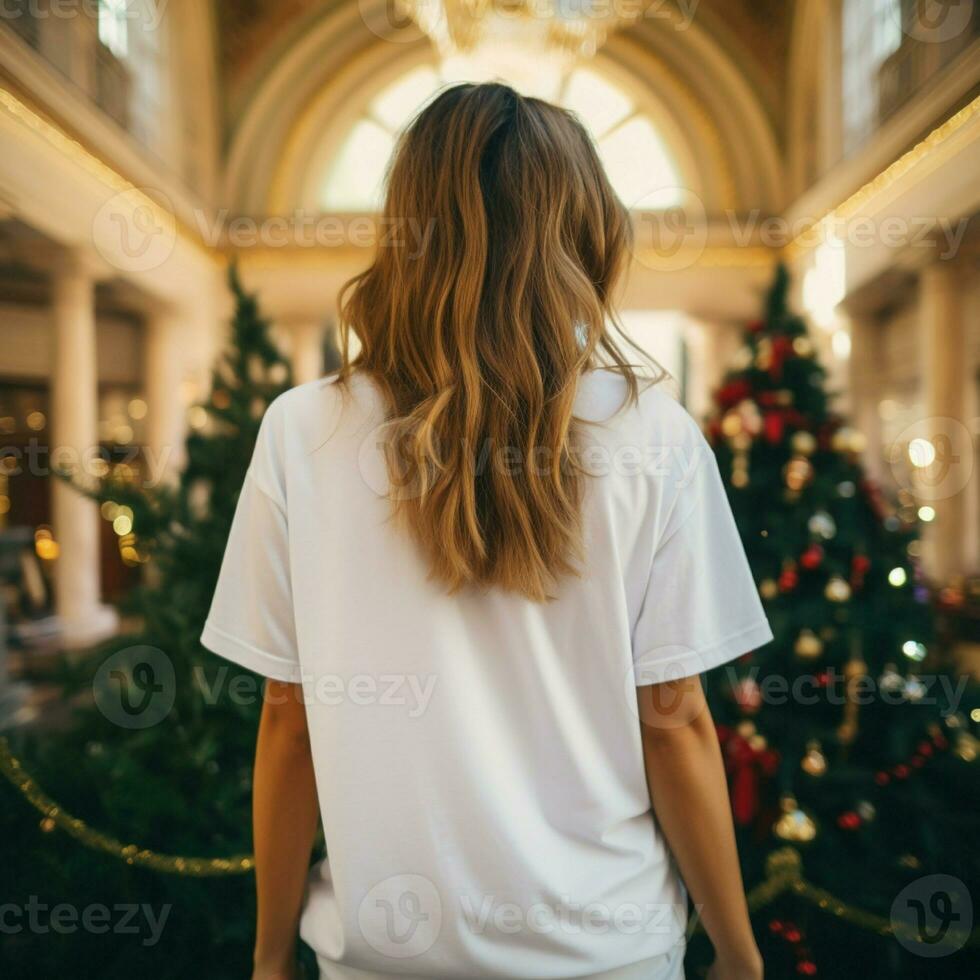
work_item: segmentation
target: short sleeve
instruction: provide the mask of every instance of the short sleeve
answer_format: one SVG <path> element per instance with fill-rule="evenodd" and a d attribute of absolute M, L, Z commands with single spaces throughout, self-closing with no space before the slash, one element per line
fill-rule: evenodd
<path fill-rule="evenodd" d="M 769 642 L 772 637 L 712 451 L 702 443 L 701 457 L 690 483 L 680 491 L 653 554 L 647 585 L 633 633 L 633 659 L 638 687 L 695 675 L 726 662 Z"/>
<path fill-rule="evenodd" d="M 267 415 L 238 501 L 209 614 L 201 638 L 202 644 L 212 652 L 271 679 L 295 683 L 302 682 L 296 641 L 290 572 L 287 517 L 284 496 L 276 478 L 273 439 Z"/>

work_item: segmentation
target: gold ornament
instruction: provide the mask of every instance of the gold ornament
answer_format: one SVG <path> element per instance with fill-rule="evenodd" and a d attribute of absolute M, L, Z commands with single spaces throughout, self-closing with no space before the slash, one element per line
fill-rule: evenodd
<path fill-rule="evenodd" d="M 856 811 L 859 815 L 866 823 L 872 821 L 876 815 L 876 809 L 870 801 L 862 800 L 857 804 Z"/>
<path fill-rule="evenodd" d="M 775 834 L 782 839 L 797 843 L 803 843 L 811 841 L 816 837 L 817 829 L 814 820 L 803 810 L 799 806 L 795 798 L 790 795 L 786 795 L 781 800 L 782 815 L 777 820 L 774 829 Z"/>
<path fill-rule="evenodd" d="M 763 423 L 761 413 L 757 404 L 752 399 L 744 399 L 737 407 L 745 432 L 751 435 L 756 435 L 761 432 Z"/>
<path fill-rule="evenodd" d="M 784 477 L 787 487 L 792 491 L 801 490 L 813 478 L 813 467 L 806 458 L 800 456 L 792 459 L 787 463 L 784 472 Z"/>
<path fill-rule="evenodd" d="M 736 353 L 732 360 L 732 367 L 736 370 L 744 370 L 751 366 L 753 359 L 753 354 L 751 348 L 747 345 L 743 345 Z"/>
<path fill-rule="evenodd" d="M 958 735 L 954 744 L 954 751 L 959 758 L 966 762 L 974 762 L 978 753 L 978 739 L 969 733 L 964 731 Z"/>
<path fill-rule="evenodd" d="M 845 602 L 850 598 L 852 593 L 851 586 L 843 577 L 835 575 L 827 582 L 825 589 L 825 595 L 828 600 L 835 602 Z"/>
<path fill-rule="evenodd" d="M 772 362 L 772 344 L 770 338 L 764 337 L 759 342 L 755 362 L 756 367 L 760 370 L 768 370 Z"/>
<path fill-rule="evenodd" d="M 777 597 L 779 593 L 779 586 L 775 579 L 768 578 L 759 583 L 759 590 L 761 597 L 765 600 L 771 600 Z"/>
<path fill-rule="evenodd" d="M 797 431 L 791 439 L 791 447 L 794 452 L 807 457 L 817 450 L 817 443 L 816 439 L 810 432 L 804 431 Z"/>
<path fill-rule="evenodd" d="M 860 636 L 855 632 L 852 637 L 851 657 L 844 667 L 846 702 L 843 709 L 843 719 L 837 730 L 838 743 L 846 749 L 855 741 L 858 732 L 859 703 L 857 697 L 859 682 L 867 673 L 868 668 L 860 653 Z"/>
<path fill-rule="evenodd" d="M 823 649 L 823 643 L 820 639 L 812 630 L 805 628 L 798 635 L 794 648 L 796 655 L 802 659 L 814 659 L 820 656 Z"/>
<path fill-rule="evenodd" d="M 742 432 L 742 419 L 736 411 L 733 410 L 726 413 L 721 422 L 721 428 L 722 434 L 729 438 L 733 438 Z"/>
<path fill-rule="evenodd" d="M 819 741 L 813 740 L 807 744 L 807 750 L 801 762 L 801 767 L 809 776 L 818 777 L 824 775 L 827 769 L 827 761 L 821 750 Z"/>
<path fill-rule="evenodd" d="M 799 336 L 794 339 L 793 344 L 794 352 L 801 357 L 808 357 L 812 356 L 814 351 L 812 343 L 808 337 L 804 336 Z"/>
<path fill-rule="evenodd" d="M 826 540 L 832 539 L 836 533 L 836 524 L 832 516 L 827 512 L 823 510 L 819 510 L 812 515 L 808 522 L 808 528 L 810 532 Z"/>
<path fill-rule="evenodd" d="M 831 446 L 836 452 L 859 454 L 866 448 L 866 440 L 863 434 L 849 427 L 845 426 L 837 430 L 832 437 Z"/>
<path fill-rule="evenodd" d="M 736 732 L 742 737 L 748 740 L 757 734 L 755 723 L 749 720 L 742 720 L 736 727 Z"/>

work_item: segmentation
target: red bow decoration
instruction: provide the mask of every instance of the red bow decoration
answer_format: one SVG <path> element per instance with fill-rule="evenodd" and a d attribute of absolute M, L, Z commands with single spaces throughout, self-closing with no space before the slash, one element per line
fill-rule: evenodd
<path fill-rule="evenodd" d="M 752 823 L 762 808 L 761 793 L 763 780 L 775 775 L 779 762 L 779 753 L 767 746 L 759 749 L 753 748 L 748 739 L 727 726 L 719 725 L 717 730 L 723 753 L 726 771 L 728 778 L 734 821 L 743 827 Z"/>

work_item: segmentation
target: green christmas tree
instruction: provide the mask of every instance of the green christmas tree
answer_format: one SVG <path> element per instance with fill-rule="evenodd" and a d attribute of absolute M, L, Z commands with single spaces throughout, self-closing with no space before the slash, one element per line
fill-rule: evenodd
<path fill-rule="evenodd" d="M 129 596 L 123 612 L 138 628 L 64 669 L 64 697 L 77 708 L 68 732 L 11 737 L 12 745 L 40 786 L 66 809 L 102 833 L 164 854 L 222 858 L 251 852 L 250 811 L 251 768 L 260 703 L 258 678 L 218 662 L 199 643 L 238 497 L 265 409 L 291 383 L 290 368 L 275 346 L 253 296 L 246 294 L 233 267 L 229 278 L 236 302 L 230 343 L 214 369 L 205 420 L 186 440 L 186 465 L 175 483 L 144 489 L 127 472 L 114 471 L 96 486 L 84 486 L 109 519 L 124 514 L 133 524 L 125 545 L 144 565 L 142 582 Z M 7 783 L 0 780 L 0 860 L 10 883 L 4 899 L 22 905 L 35 895 L 50 905 L 64 902 L 81 909 L 94 904 L 140 903 L 167 917 L 157 942 L 147 945 L 148 929 L 137 935 L 76 929 L 71 935 L 24 932 L 0 937 L 5 976 L 134 977 L 246 977 L 250 969 L 254 883 L 250 873 L 198 878 L 145 868 L 81 845 L 39 816 Z"/>
<path fill-rule="evenodd" d="M 803 321 L 787 309 L 788 274 L 780 267 L 767 299 L 763 317 L 748 324 L 737 360 L 720 387 L 707 429 L 775 639 L 771 644 L 708 676 L 707 686 L 723 747 L 747 884 L 761 880 L 769 855 L 787 845 L 799 850 L 806 876 L 849 904 L 887 917 L 900 890 L 930 872 L 947 872 L 977 882 L 977 868 L 963 834 L 976 834 L 976 820 L 960 802 L 966 784 L 976 801 L 978 776 L 970 764 L 976 744 L 963 715 L 952 712 L 956 679 L 937 674 L 940 658 L 934 643 L 930 595 L 919 564 L 920 545 L 914 500 L 894 509 L 861 468 L 862 438 L 829 406 L 825 374 Z M 777 917 L 769 946 L 788 949 L 799 973 L 835 975 L 827 961 L 845 954 L 806 948 L 798 923 L 788 931 Z M 824 913 L 810 915 L 812 929 L 827 930 Z M 859 959 L 850 959 L 842 976 L 857 976 Z M 823 944 L 841 943 L 841 935 L 820 933 Z"/>

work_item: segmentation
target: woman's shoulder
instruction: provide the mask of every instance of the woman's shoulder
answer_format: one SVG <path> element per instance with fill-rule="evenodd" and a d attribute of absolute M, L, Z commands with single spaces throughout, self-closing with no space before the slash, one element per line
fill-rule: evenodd
<path fill-rule="evenodd" d="M 280 394 L 268 407 L 264 427 L 270 430 L 270 436 L 281 444 L 291 444 L 308 452 L 312 452 L 343 433 L 356 433 L 377 423 L 381 406 L 380 395 L 371 381 L 359 372 L 355 372 L 343 380 L 334 374 L 296 386 Z"/>
<path fill-rule="evenodd" d="M 670 379 L 640 378 L 637 399 L 631 403 L 628 398 L 629 390 L 626 380 L 620 372 L 606 367 L 585 372 L 580 380 L 575 414 L 583 420 L 626 431 L 648 442 L 653 441 L 665 444 L 698 444 L 703 438 L 699 425 L 677 398 Z"/>

